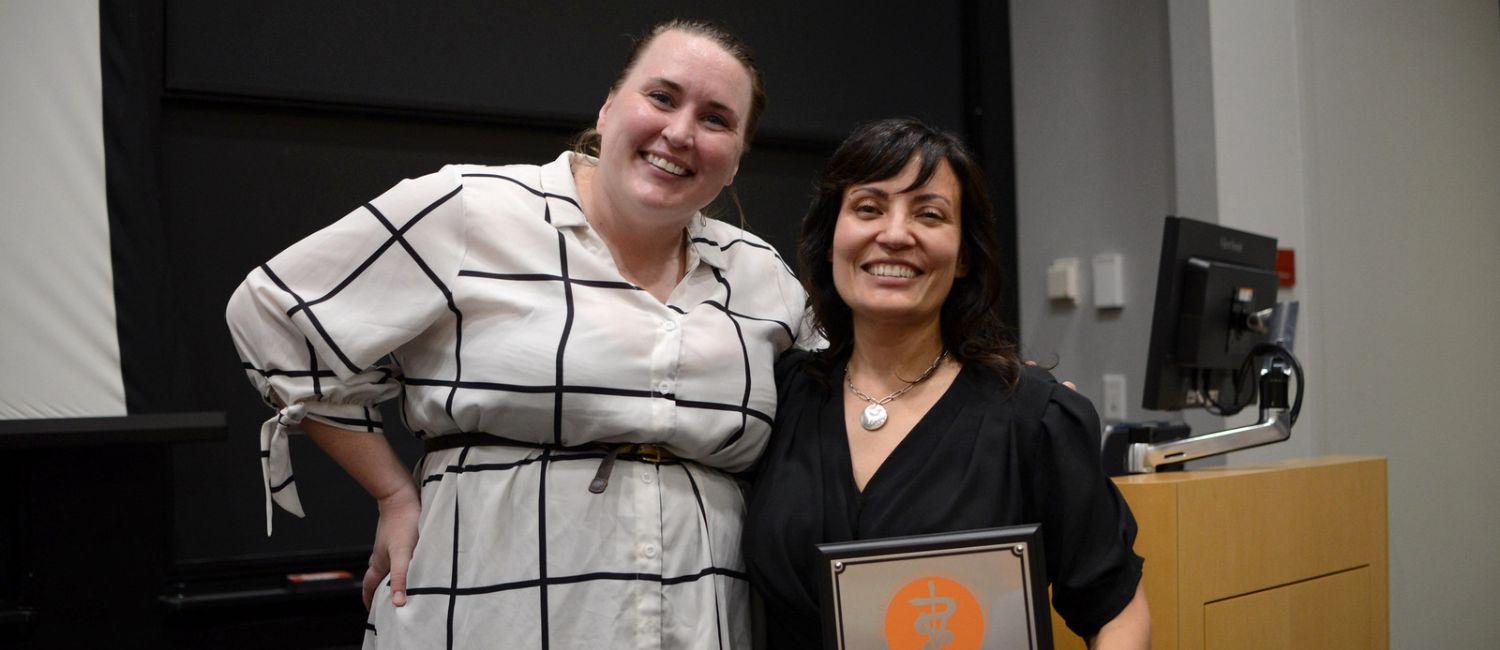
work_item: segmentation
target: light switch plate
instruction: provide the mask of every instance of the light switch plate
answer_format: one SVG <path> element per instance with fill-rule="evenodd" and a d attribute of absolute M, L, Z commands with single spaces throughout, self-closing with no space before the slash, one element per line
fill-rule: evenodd
<path fill-rule="evenodd" d="M 1078 287 L 1079 259 L 1075 257 L 1056 258 L 1047 269 L 1047 293 L 1049 300 L 1076 301 L 1078 297 Z"/>
<path fill-rule="evenodd" d="M 1123 280 L 1123 256 L 1118 253 L 1099 253 L 1092 258 L 1094 307 L 1102 309 L 1111 308 L 1123 308 L 1125 304 Z"/>

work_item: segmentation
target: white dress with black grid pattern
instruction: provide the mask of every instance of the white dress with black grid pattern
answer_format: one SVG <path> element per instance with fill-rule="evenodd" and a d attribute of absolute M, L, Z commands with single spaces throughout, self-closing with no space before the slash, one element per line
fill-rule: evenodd
<path fill-rule="evenodd" d="M 746 469 L 765 448 L 776 405 L 772 362 L 783 350 L 815 341 L 804 321 L 804 293 L 782 261 L 762 240 L 721 222 L 694 217 L 686 273 L 665 304 L 622 278 L 606 246 L 581 213 L 567 153 L 544 166 L 454 166 L 401 184 L 254 270 L 229 302 L 228 321 L 251 380 L 269 401 L 303 405 L 308 417 L 343 428 L 379 429 L 377 402 L 402 394 L 406 424 L 421 437 L 480 431 L 517 441 L 569 447 L 595 442 L 658 442 L 680 458 L 657 465 L 620 458 L 602 495 L 587 491 L 604 453 L 506 446 L 459 447 L 429 453 L 416 469 L 422 500 L 420 538 L 408 578 L 408 604 L 398 609 L 389 604 L 388 584 L 378 590 L 364 640 L 366 648 L 736 648 L 748 646 L 748 590 L 739 547 L 745 500 L 726 473 Z M 292 483 L 283 441 L 262 454 L 286 475 L 268 482 Z M 276 484 L 278 504 L 297 500 Z"/>

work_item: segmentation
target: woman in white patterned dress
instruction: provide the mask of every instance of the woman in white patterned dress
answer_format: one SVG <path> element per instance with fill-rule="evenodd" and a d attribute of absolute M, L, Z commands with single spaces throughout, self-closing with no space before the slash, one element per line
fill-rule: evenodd
<path fill-rule="evenodd" d="M 371 610 L 365 647 L 711 648 L 748 646 L 748 591 L 739 550 L 744 501 L 729 473 L 747 468 L 764 448 L 777 404 L 771 366 L 779 353 L 814 337 L 803 324 L 805 295 L 775 252 L 760 239 L 698 213 L 733 179 L 764 102 L 759 75 L 742 45 L 711 24 L 675 21 L 658 26 L 640 44 L 612 88 L 582 149 L 542 166 L 454 166 L 401 184 L 253 271 L 229 302 L 229 324 L 252 382 L 278 411 L 262 431 L 269 533 L 272 501 L 301 516 L 286 445 L 286 433 L 304 430 L 378 501 L 380 517 L 363 595 Z M 428 452 L 413 473 L 402 465 L 383 438 L 375 403 L 398 395 L 408 427 L 425 440 Z"/>

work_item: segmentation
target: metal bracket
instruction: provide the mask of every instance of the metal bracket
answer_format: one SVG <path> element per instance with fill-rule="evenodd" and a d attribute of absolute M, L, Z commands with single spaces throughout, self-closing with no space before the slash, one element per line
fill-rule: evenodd
<path fill-rule="evenodd" d="M 1129 447 L 1126 468 L 1132 473 L 1154 473 L 1157 466 L 1194 460 L 1287 440 L 1291 434 L 1290 413 L 1287 408 L 1271 408 L 1263 411 L 1261 421 L 1255 424 L 1158 444 L 1142 443 L 1132 443 Z"/>

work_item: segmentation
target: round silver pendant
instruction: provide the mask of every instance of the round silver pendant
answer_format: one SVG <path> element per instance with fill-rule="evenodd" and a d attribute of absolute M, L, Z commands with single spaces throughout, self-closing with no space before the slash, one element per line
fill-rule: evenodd
<path fill-rule="evenodd" d="M 867 430 L 872 431 L 879 429 L 887 422 L 887 411 L 882 405 L 876 404 L 871 404 L 862 411 L 860 419 L 862 427 Z"/>

